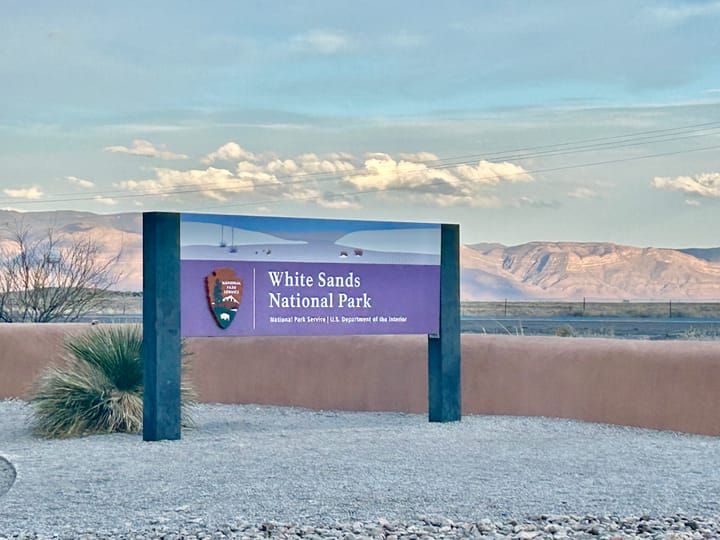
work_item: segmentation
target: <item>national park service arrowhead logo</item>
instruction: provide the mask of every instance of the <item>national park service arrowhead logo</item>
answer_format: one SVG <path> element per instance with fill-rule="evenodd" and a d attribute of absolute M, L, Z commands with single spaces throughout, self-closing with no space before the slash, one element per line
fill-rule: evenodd
<path fill-rule="evenodd" d="M 206 277 L 206 290 L 210 309 L 219 327 L 223 329 L 228 328 L 233 321 L 236 315 L 242 299 L 243 287 L 243 281 L 235 273 L 234 269 L 222 268 L 214 271 Z"/>

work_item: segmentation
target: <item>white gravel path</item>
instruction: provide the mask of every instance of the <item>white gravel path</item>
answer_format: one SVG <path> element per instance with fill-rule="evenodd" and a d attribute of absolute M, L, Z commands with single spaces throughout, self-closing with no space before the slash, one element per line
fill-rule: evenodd
<path fill-rule="evenodd" d="M 0 454 L 14 465 L 18 475 L 13 486 L 0 499 L 0 537 L 16 533 L 69 534 L 95 530 L 143 530 L 160 524 L 172 528 L 199 521 L 215 527 L 232 522 L 259 523 L 270 521 L 320 524 L 377 520 L 415 520 L 425 515 L 468 521 L 554 514 L 658 516 L 682 514 L 712 517 L 720 515 L 720 438 L 707 437 L 545 418 L 466 416 L 460 423 L 430 424 L 423 414 L 324 412 L 288 408 L 229 405 L 199 405 L 194 412 L 197 426 L 184 432 L 182 441 L 146 443 L 134 435 L 96 436 L 65 440 L 40 440 L 29 434 L 29 405 L 20 401 L 0 401 Z"/>

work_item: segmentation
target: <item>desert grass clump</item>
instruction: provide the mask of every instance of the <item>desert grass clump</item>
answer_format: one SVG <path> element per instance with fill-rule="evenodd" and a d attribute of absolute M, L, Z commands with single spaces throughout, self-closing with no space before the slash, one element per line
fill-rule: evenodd
<path fill-rule="evenodd" d="M 86 333 L 69 338 L 64 345 L 66 360 L 65 366 L 50 367 L 38 380 L 32 400 L 33 410 L 33 429 L 40 437 L 59 438 L 118 432 L 137 433 L 142 430 L 143 403 L 142 331 L 140 325 L 120 326 L 97 327 Z M 185 417 L 187 412 L 186 407 L 192 399 L 192 392 L 186 383 L 182 392 Z"/>
<path fill-rule="evenodd" d="M 558 337 L 574 337 L 577 335 L 575 329 L 570 325 L 567 324 L 562 326 L 555 329 L 554 335 Z"/>

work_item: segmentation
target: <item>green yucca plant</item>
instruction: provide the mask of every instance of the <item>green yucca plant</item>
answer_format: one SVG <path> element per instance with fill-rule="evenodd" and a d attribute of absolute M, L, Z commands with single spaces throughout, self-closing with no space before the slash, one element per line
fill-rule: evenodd
<path fill-rule="evenodd" d="M 32 400 L 33 410 L 33 429 L 40 437 L 59 438 L 114 432 L 136 433 L 142 431 L 143 401 L 142 331 L 139 325 L 121 325 L 96 328 L 89 332 L 69 338 L 63 345 L 68 359 L 63 367 L 50 367 L 38 380 Z M 193 392 L 186 378 L 181 386 L 184 424 L 190 424 L 187 407 L 193 402 Z"/>

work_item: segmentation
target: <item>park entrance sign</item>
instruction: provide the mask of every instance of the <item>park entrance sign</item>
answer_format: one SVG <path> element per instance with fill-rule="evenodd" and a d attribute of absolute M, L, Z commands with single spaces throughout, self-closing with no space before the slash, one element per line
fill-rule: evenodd
<path fill-rule="evenodd" d="M 433 334 L 439 331 L 440 263 L 441 226 L 436 224 L 331 220 L 196 214 L 180 214 L 182 336 L 340 335 L 347 334 Z"/>
<path fill-rule="evenodd" d="M 296 336 L 382 334 L 428 334 L 429 341 L 429 417 L 432 422 L 460 420 L 459 255 L 459 226 L 421 223 L 285 218 L 253 216 L 150 212 L 143 215 L 144 303 L 143 307 L 145 384 L 143 439 L 148 440 L 180 438 L 180 337 Z"/>

